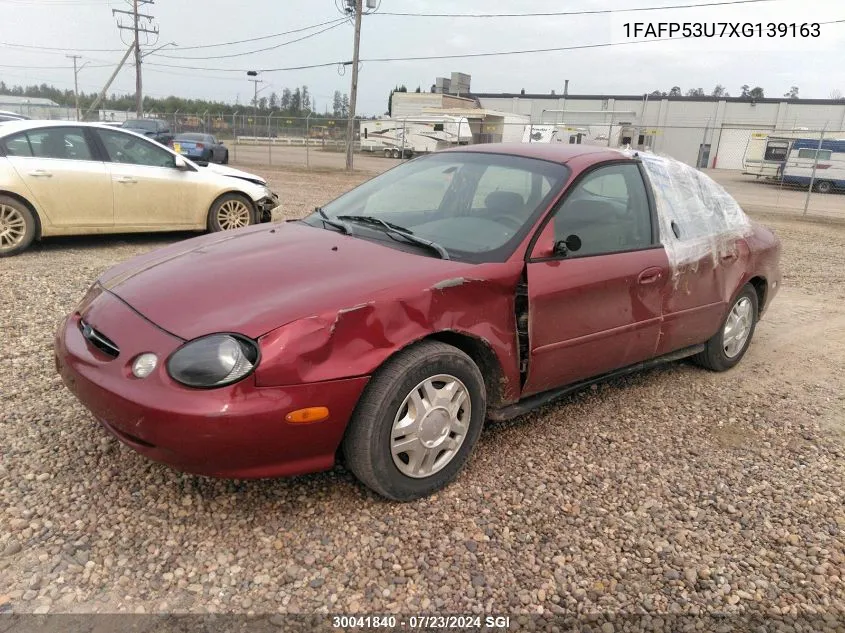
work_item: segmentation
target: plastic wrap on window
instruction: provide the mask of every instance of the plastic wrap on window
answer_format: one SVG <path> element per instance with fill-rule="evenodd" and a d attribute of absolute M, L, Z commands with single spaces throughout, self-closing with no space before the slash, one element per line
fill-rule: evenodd
<path fill-rule="evenodd" d="M 725 189 L 699 170 L 671 158 L 643 152 L 625 152 L 637 155 L 643 164 L 653 189 L 659 223 L 660 239 L 665 248 L 675 279 L 686 266 L 696 267 L 703 258 L 711 257 L 714 265 L 719 265 L 722 256 L 731 252 L 735 247 L 736 240 L 749 234 L 751 230 L 750 221 L 739 205 Z"/>

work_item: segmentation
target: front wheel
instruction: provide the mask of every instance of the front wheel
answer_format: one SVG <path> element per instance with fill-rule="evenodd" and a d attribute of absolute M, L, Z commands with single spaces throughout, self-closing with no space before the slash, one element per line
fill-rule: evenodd
<path fill-rule="evenodd" d="M 470 357 L 456 348 L 439 342 L 425 341 L 407 349 L 391 359 L 374 375 L 352 417 L 342 447 L 347 466 L 360 481 L 382 496 L 399 501 L 409 501 L 426 496 L 444 487 L 455 478 L 467 460 L 481 432 L 486 413 L 486 390 L 480 370 Z"/>
<path fill-rule="evenodd" d="M 229 163 L 229 154 L 228 150 L 224 152 L 221 164 L 226 165 Z"/>
<path fill-rule="evenodd" d="M 209 231 L 216 232 L 241 228 L 255 224 L 255 215 L 252 204 L 244 197 L 238 194 L 227 194 L 217 199 L 209 211 L 208 222 Z"/>
<path fill-rule="evenodd" d="M 748 349 L 755 330 L 758 317 L 758 298 L 755 288 L 750 284 L 746 284 L 734 301 L 718 332 L 707 342 L 704 350 L 693 357 L 694 361 L 705 368 L 715 371 L 725 371 L 737 365 Z"/>

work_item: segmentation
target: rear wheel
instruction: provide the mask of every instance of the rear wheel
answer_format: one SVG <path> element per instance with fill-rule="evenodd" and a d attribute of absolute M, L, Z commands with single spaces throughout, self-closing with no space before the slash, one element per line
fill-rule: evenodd
<path fill-rule="evenodd" d="M 26 249 L 33 242 L 36 232 L 36 222 L 30 209 L 17 200 L 6 196 L 0 196 L 0 257 L 14 255 Z"/>
<path fill-rule="evenodd" d="M 383 151 L 384 157 L 386 158 L 390 158 L 391 156 L 391 151 L 389 148 L 385 148 Z"/>
<path fill-rule="evenodd" d="M 751 284 L 746 284 L 734 301 L 719 331 L 707 342 L 704 350 L 695 356 L 693 360 L 702 366 L 714 371 L 725 371 L 737 365 L 746 352 L 751 341 L 755 329 L 758 316 L 758 300 L 755 288 Z"/>
<path fill-rule="evenodd" d="M 826 194 L 832 191 L 833 187 L 832 183 L 828 181 L 818 181 L 815 185 L 815 190 L 820 193 Z"/>
<path fill-rule="evenodd" d="M 482 374 L 472 359 L 456 348 L 439 342 L 425 341 L 405 350 L 387 362 L 373 377 L 353 415 L 342 446 L 347 465 L 360 481 L 382 496 L 399 501 L 410 501 L 433 493 L 453 480 L 466 462 L 481 432 L 486 413 L 486 393 Z"/>
<path fill-rule="evenodd" d="M 211 232 L 216 232 L 241 228 L 255 224 L 255 214 L 252 204 L 244 197 L 238 194 L 226 194 L 218 199 L 212 206 L 209 212 L 208 227 Z"/>
<path fill-rule="evenodd" d="M 400 150 L 398 149 L 393 149 L 392 153 L 392 157 L 395 159 L 399 159 L 401 156 Z"/>

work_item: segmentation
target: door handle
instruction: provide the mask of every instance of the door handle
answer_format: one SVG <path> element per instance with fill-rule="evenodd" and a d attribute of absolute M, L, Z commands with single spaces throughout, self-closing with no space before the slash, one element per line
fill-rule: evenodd
<path fill-rule="evenodd" d="M 121 177 L 117 179 L 117 183 L 118 182 L 122 184 L 135 184 L 139 181 L 131 177 Z"/>
<path fill-rule="evenodd" d="M 726 253 L 721 256 L 721 259 L 725 261 L 735 260 L 738 256 L 736 252 L 729 252 L 731 253 Z"/>
<path fill-rule="evenodd" d="M 36 177 L 44 177 L 49 178 L 53 176 L 52 173 L 42 169 L 38 169 L 30 172 L 29 171 L 29 175 Z"/>
<path fill-rule="evenodd" d="M 648 268 L 640 273 L 637 279 L 638 284 L 645 285 L 654 283 L 660 280 L 664 274 L 661 268 Z"/>

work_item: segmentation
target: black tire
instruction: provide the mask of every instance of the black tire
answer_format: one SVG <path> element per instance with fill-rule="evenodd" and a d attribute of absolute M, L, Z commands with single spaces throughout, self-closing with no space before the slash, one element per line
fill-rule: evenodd
<path fill-rule="evenodd" d="M 34 239 L 37 231 L 37 224 L 32 212 L 26 205 L 11 197 L 0 195 L 0 257 L 16 255 L 30 246 Z"/>
<path fill-rule="evenodd" d="M 229 163 L 229 154 L 228 150 L 224 152 L 223 157 L 221 164 L 225 165 Z"/>
<path fill-rule="evenodd" d="M 251 201 L 243 195 L 234 193 L 230 193 L 222 196 L 213 203 L 208 214 L 207 224 L 209 232 L 217 232 L 241 227 L 228 227 L 221 224 L 219 215 L 221 208 L 228 203 L 239 202 L 246 206 L 247 210 L 244 216 L 246 223 L 242 226 L 250 226 L 257 223 L 255 208 Z"/>
<path fill-rule="evenodd" d="M 346 465 L 359 480 L 378 494 L 396 501 L 411 501 L 428 495 L 444 487 L 454 479 L 466 462 L 481 432 L 486 415 L 486 391 L 482 374 L 471 358 L 461 351 L 447 344 L 431 341 L 425 341 L 408 348 L 389 360 L 376 372 L 358 404 L 350 422 L 342 444 L 342 451 Z M 448 374 L 460 380 L 468 391 L 471 412 L 464 440 L 450 461 L 441 469 L 427 477 L 415 478 L 402 473 L 393 461 L 390 444 L 394 420 L 405 400 L 415 387 L 427 379 L 442 374 Z"/>
<path fill-rule="evenodd" d="M 737 365 L 746 353 L 755 332 L 759 312 L 758 299 L 755 288 L 750 284 L 746 284 L 731 303 L 726 315 L 721 324 L 718 331 L 712 338 L 708 340 L 703 351 L 692 357 L 696 363 L 712 371 L 725 371 Z M 731 357 L 726 353 L 724 339 L 725 327 L 734 308 L 746 299 L 750 302 L 751 310 L 750 330 L 741 348 Z"/>
<path fill-rule="evenodd" d="M 400 150 L 398 149 L 393 149 L 392 152 L 392 158 L 397 159 L 399 159 L 401 156 Z"/>
<path fill-rule="evenodd" d="M 831 182 L 823 180 L 816 182 L 814 189 L 819 193 L 826 194 L 831 193 L 833 189 L 833 185 Z"/>

